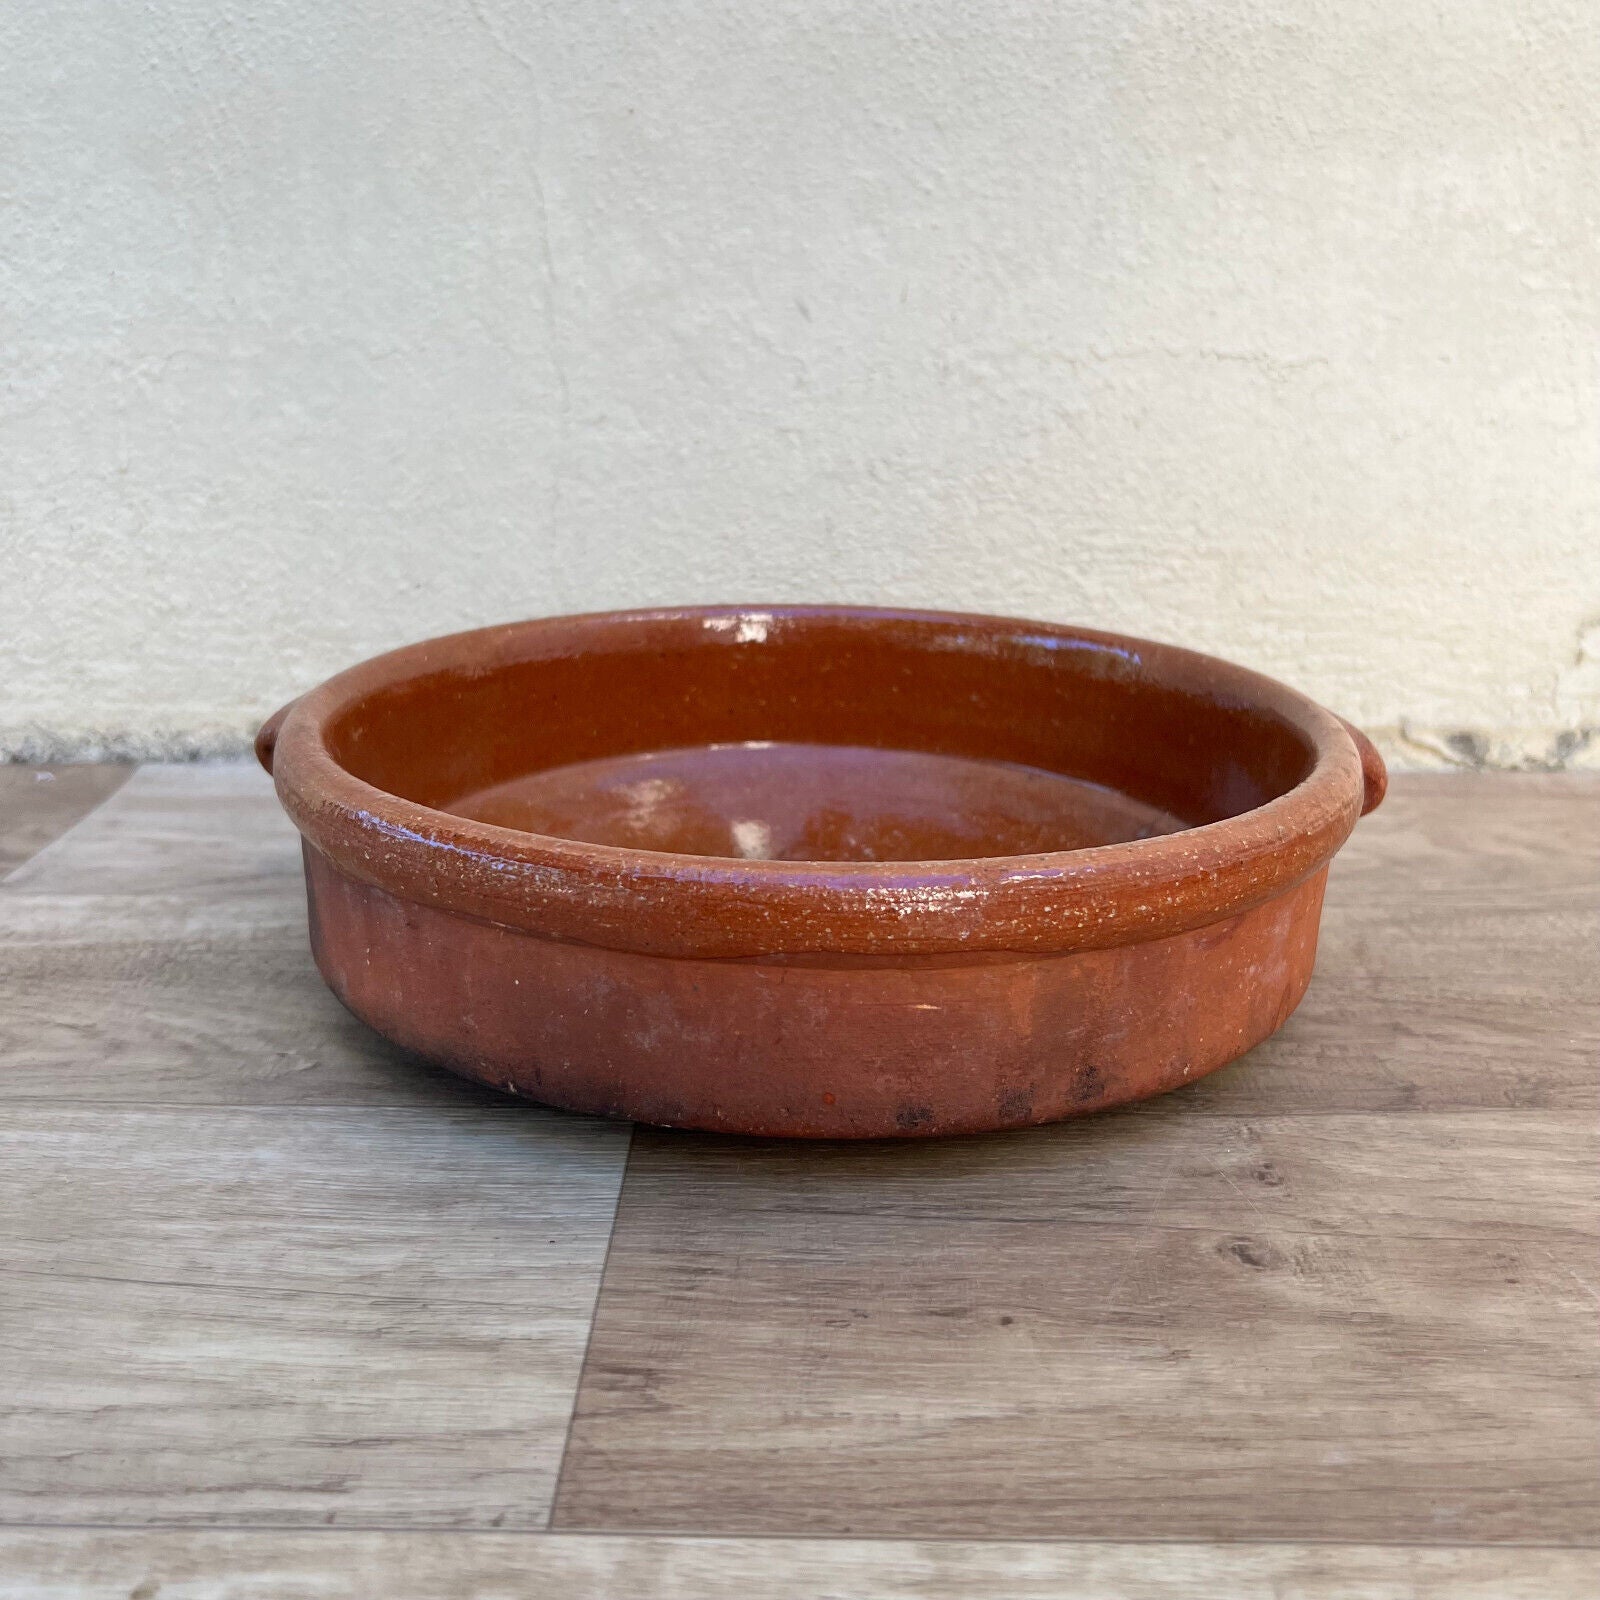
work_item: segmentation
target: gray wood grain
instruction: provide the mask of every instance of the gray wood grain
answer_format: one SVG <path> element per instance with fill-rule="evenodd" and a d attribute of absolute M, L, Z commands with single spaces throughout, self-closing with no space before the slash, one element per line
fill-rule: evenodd
<path fill-rule="evenodd" d="M 309 962 L 296 840 L 261 774 L 243 765 L 145 769 L 0 884 L 0 1525 L 0 1569 L 18 1595 L 659 1594 L 1513 1596 L 1587 1594 L 1600 1540 L 1596 1123 L 1600 1062 L 1600 782 L 1562 777 L 1402 779 L 1335 865 L 1317 980 L 1284 1033 L 1234 1067 L 1176 1096 L 1059 1129 L 933 1145 L 811 1147 L 640 1133 L 596 1317 L 592 1313 L 628 1132 L 503 1101 L 394 1052 L 333 1003 Z"/>
<path fill-rule="evenodd" d="M 1082 1194 L 1071 1142 L 1055 1144 L 1059 1167 L 992 1172 L 985 1205 L 970 1191 L 952 1204 L 931 1164 L 919 1184 L 892 1182 L 893 1204 L 852 1210 L 754 1203 L 754 1185 L 705 1185 L 706 1163 L 653 1133 L 637 1136 L 554 1515 L 558 1528 L 827 1534 L 1563 1542 L 1593 1537 L 1600 1498 L 1595 1252 L 1562 1203 L 1519 1232 L 1537 1205 L 1495 1206 L 1485 1182 L 1422 1179 L 1415 1224 L 1394 1209 L 1406 1183 L 1398 1169 L 1356 1232 L 1350 1200 L 1323 1219 L 1293 1134 L 1320 1132 L 1321 1119 L 1297 1118 L 1273 1133 L 1278 1188 L 1192 1183 L 1194 1153 L 1116 1171 L 1114 1222 L 1056 1192 Z M 1432 1118 L 1410 1117 L 1413 1165 L 1424 1162 Z M 1452 1125 L 1460 1176 L 1471 1168 L 1472 1128 Z M 1088 1157 L 1085 1185 L 1106 1165 Z"/>
<path fill-rule="evenodd" d="M 0 879 L 78 822 L 124 783 L 134 769 L 124 764 L 39 765 L 0 763 Z"/>
<path fill-rule="evenodd" d="M 71 850 L 50 849 L 0 887 L 0 1100 L 58 1100 L 89 1080 L 101 1103 L 240 1104 L 502 1104 L 501 1097 L 426 1069 L 350 1018 L 326 991 L 309 960 L 297 839 L 258 768 L 240 765 L 149 768 L 74 830 Z M 1175 1097 L 1191 1114 L 1443 1109 L 1523 1105 L 1588 1112 L 1600 1107 L 1592 1041 L 1600 1031 L 1600 784 L 1588 776 L 1399 776 L 1385 805 L 1361 824 L 1333 867 L 1317 973 L 1303 1005 L 1275 1040 Z"/>
<path fill-rule="evenodd" d="M 519 1600 L 548 1595 L 570 1600 L 804 1600 L 1270 1600 L 1591 1600 L 1595 1585 L 1595 1553 L 1560 1549 L 1465 1549 L 1308 1545 L 1099 1544 L 937 1541 L 844 1541 L 480 1534 L 39 1531 L 0 1533 L 0 1569 L 8 1575 L 7 1600 L 353 1600 L 386 1595 L 426 1595 L 432 1600 Z"/>
<path fill-rule="evenodd" d="M 543 1526 L 560 1457 L 623 1165 L 626 1133 L 614 1125 L 533 1110 L 514 1117 L 473 1110 L 118 1110 L 40 1107 L 0 1111 L 0 1461 L 0 1521 L 311 1524 L 359 1521 L 475 1526 Z"/>
<path fill-rule="evenodd" d="M 0 1399 L 0 1520 L 319 1525 L 347 1520 L 540 1527 L 546 1519 L 625 1158 L 627 1129 L 521 1106 L 458 1083 L 386 1046 L 333 1002 L 309 961 L 297 839 L 256 767 L 145 767 L 113 797 L 0 885 L 0 1365 L 9 1379 Z"/>
<path fill-rule="evenodd" d="M 1593 1113 L 1600 1065 L 1600 785 L 1593 778 L 1397 780 L 1390 802 L 1357 830 L 1330 889 L 1324 958 L 1305 1005 L 1278 1040 L 1202 1084 L 1118 1114 L 1030 1133 L 936 1145 L 812 1147 L 638 1134 L 556 1504 L 557 1527 L 738 1533 L 1581 1542 L 1600 1531 L 1600 1343 L 1596 1323 L 1600 1156 Z"/>
<path fill-rule="evenodd" d="M 383 1041 L 335 1002 L 314 968 L 308 948 L 298 838 L 275 799 L 269 780 L 254 763 L 146 768 L 64 840 L 13 873 L 0 892 L 0 1102 L 204 1105 L 473 1105 L 516 1112 L 515 1102 L 436 1071 Z"/>
<path fill-rule="evenodd" d="M 1047 1224 L 1065 1229 L 1097 1222 L 1166 1229 L 1268 1231 L 1276 1235 L 1488 1241 L 1506 1239 L 1581 1247 L 1594 1239 L 1600 1207 L 1600 1136 L 1589 1122 L 1562 1111 L 1436 1113 L 1421 1121 L 1368 1114 L 1284 1115 L 1245 1119 L 1188 1116 L 1175 1107 L 1164 1119 L 1152 1111 L 1114 1113 L 1024 1132 L 917 1143 L 884 1142 L 820 1145 L 639 1129 L 628 1181 L 628 1201 L 643 1214 L 703 1219 L 850 1216 L 923 1223 L 979 1221 Z"/>
<path fill-rule="evenodd" d="M 1301 1006 L 1280 1034 L 1230 1067 L 1186 1089 L 1181 1097 L 1197 1111 L 1417 1110 L 1531 1106 L 1590 1112 L 1600 1109 L 1596 1040 L 1600 1038 L 1600 778 L 1592 774 L 1401 774 L 1380 810 L 1363 819 L 1331 869 L 1316 974 Z"/>

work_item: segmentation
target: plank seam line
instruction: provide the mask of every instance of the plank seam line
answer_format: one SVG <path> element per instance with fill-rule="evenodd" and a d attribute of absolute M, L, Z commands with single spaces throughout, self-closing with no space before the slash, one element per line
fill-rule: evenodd
<path fill-rule="evenodd" d="M 622 1166 L 610 1228 L 598 1278 L 580 1366 L 574 1389 L 555 1480 L 546 1514 L 544 1534 L 555 1534 L 554 1519 L 570 1454 L 580 1401 L 589 1367 L 594 1338 L 624 1201 L 635 1141 L 635 1125 L 629 1124 L 628 1143 Z"/>

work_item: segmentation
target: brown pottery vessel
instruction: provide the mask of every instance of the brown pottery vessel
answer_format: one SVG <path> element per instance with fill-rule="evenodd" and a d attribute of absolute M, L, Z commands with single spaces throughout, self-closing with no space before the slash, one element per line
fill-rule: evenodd
<path fill-rule="evenodd" d="M 1062 626 L 969 615 L 827 607 L 715 608 L 561 617 L 468 632 L 419 644 L 353 667 L 284 708 L 261 729 L 256 748 L 303 839 L 312 950 L 327 983 L 352 1011 L 386 1036 L 466 1076 L 555 1106 L 667 1125 L 795 1137 L 928 1136 L 1040 1123 L 1155 1094 L 1214 1071 L 1277 1030 L 1310 981 L 1328 861 L 1385 790 L 1384 764 L 1363 735 L 1287 687 L 1231 664 L 1171 646 Z"/>

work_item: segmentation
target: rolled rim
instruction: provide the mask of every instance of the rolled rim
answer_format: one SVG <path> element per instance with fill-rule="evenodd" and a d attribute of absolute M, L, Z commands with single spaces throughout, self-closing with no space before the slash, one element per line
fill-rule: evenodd
<path fill-rule="evenodd" d="M 1242 913 L 1288 890 L 1325 865 L 1351 832 L 1364 804 L 1363 756 L 1340 718 L 1277 681 L 1214 657 L 1152 641 L 1076 627 L 967 613 L 839 606 L 710 606 L 593 613 L 512 623 L 445 636 L 376 656 L 323 682 L 280 714 L 270 755 L 278 796 L 301 834 L 344 873 L 401 897 L 543 936 L 650 954 L 692 958 L 949 956 L 1086 950 L 1169 937 Z M 575 841 L 481 823 L 377 789 L 342 766 L 328 747 L 326 729 L 362 699 L 410 678 L 447 670 L 487 673 L 527 658 L 530 644 L 574 647 L 620 631 L 736 630 L 755 617 L 766 627 L 810 618 L 855 624 L 910 624 L 1122 651 L 1154 678 L 1201 684 L 1206 695 L 1274 715 L 1300 732 L 1314 752 L 1310 771 L 1288 792 L 1236 815 L 1157 837 L 1060 852 L 924 862 L 780 861 L 686 855 Z"/>

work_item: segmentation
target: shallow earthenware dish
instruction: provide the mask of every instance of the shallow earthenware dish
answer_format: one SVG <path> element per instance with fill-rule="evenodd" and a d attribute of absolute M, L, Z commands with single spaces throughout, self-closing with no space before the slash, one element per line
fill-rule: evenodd
<path fill-rule="evenodd" d="M 341 1001 L 381 1033 L 461 1074 L 558 1107 L 667 1125 L 816 1139 L 938 1135 L 1041 1123 L 1152 1095 L 1208 1074 L 1267 1037 L 1289 1016 L 1310 981 L 1328 861 L 1385 789 L 1384 765 L 1363 735 L 1294 691 L 1242 668 L 1171 646 L 1056 625 L 968 615 L 830 607 L 716 608 L 567 616 L 462 633 L 405 648 L 345 671 L 284 708 L 261 729 L 256 748 L 303 840 L 311 940 L 318 967 Z"/>

